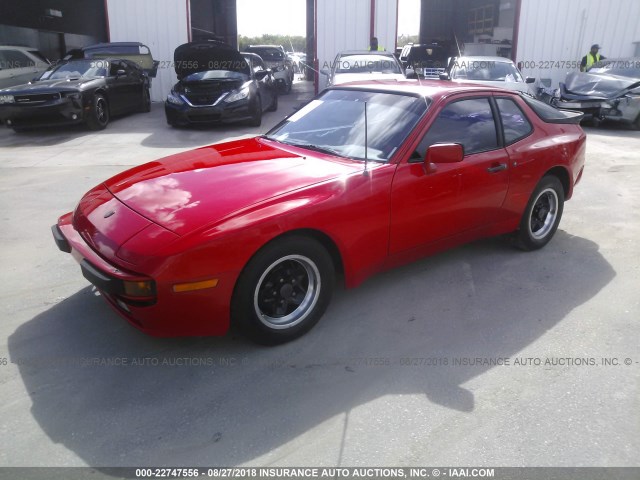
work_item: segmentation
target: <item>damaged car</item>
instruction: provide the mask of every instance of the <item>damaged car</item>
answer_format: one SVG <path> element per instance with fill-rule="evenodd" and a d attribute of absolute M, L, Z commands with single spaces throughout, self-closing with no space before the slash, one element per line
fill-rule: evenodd
<path fill-rule="evenodd" d="M 551 100 L 551 104 L 558 108 L 582 111 L 585 115 L 585 119 L 590 119 L 596 124 L 603 120 L 610 120 L 633 126 L 640 130 L 640 57 L 634 58 L 608 59 L 586 72 L 572 72 L 568 74 L 564 83 L 560 83 L 556 96 Z"/>
<path fill-rule="evenodd" d="M 100 130 L 105 129 L 113 116 L 135 112 L 150 112 L 151 108 L 149 76 L 137 64 L 127 59 L 108 58 L 96 60 L 90 59 L 74 60 L 58 64 L 46 71 L 38 78 L 29 83 L 0 90 L 0 118 L 7 126 L 18 132 L 34 128 L 84 123 L 90 130 Z"/>
<path fill-rule="evenodd" d="M 174 51 L 174 67 L 179 80 L 168 95 L 165 104 L 165 113 L 168 124 L 175 127 L 199 124 L 219 124 L 246 121 L 252 126 L 260 126 L 263 112 L 278 110 L 278 94 L 275 80 L 272 72 L 257 55 L 239 52 L 231 46 L 216 42 L 194 42 L 181 45 Z"/>

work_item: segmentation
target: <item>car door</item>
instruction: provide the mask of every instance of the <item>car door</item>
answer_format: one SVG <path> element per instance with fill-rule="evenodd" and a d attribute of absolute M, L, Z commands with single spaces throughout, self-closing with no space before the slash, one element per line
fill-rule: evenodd
<path fill-rule="evenodd" d="M 109 64 L 108 75 L 106 79 L 109 95 L 109 105 L 111 114 L 118 114 L 123 112 L 126 108 L 127 100 L 126 83 L 121 80 L 121 76 L 118 75 L 118 71 L 124 69 L 119 61 L 110 61 Z M 93 60 L 96 62 L 105 62 L 105 60 Z"/>
<path fill-rule="evenodd" d="M 124 61 L 115 60 L 111 62 L 109 72 L 109 85 L 110 93 L 109 97 L 111 113 L 123 113 L 137 108 L 140 104 L 142 96 L 139 79 L 136 79 L 131 67 L 127 65 Z"/>
<path fill-rule="evenodd" d="M 436 117 L 421 140 L 417 149 L 408 162 L 399 164 L 392 188 L 392 212 L 390 232 L 390 254 L 394 254 L 444 239 L 498 220 L 509 184 L 508 156 L 502 145 L 493 99 L 488 95 L 481 97 L 456 97 L 440 107 Z M 433 165 L 431 169 L 425 168 L 424 159 L 429 146 L 439 143 L 457 143 L 464 147 L 464 156 L 461 162 Z"/>

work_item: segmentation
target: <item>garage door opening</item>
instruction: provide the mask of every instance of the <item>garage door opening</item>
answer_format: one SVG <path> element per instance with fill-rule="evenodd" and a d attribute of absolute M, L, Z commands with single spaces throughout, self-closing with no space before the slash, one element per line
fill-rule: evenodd
<path fill-rule="evenodd" d="M 300 77 L 306 72 L 305 66 L 308 58 L 313 59 L 313 0 L 272 0 L 260 2 L 253 0 L 237 0 L 237 22 L 238 28 L 237 47 L 241 52 L 251 45 L 271 45 L 282 46 L 288 57 L 293 63 L 296 74 Z"/>

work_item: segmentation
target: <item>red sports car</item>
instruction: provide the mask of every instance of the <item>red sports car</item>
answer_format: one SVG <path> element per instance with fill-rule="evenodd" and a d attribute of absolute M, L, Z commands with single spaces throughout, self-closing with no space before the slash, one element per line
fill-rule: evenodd
<path fill-rule="evenodd" d="M 438 82 L 364 82 L 328 89 L 263 136 L 204 147 L 133 168 L 100 184 L 84 196 L 74 212 L 62 216 L 52 230 L 58 247 L 78 259 L 84 276 L 100 290 L 109 303 L 135 327 L 156 336 L 222 335 L 232 322 L 257 342 L 272 344 L 289 341 L 305 333 L 318 321 L 329 304 L 337 271 L 343 274 L 347 288 L 356 286 L 375 273 L 478 238 L 513 233 L 518 245 L 526 250 L 539 249 L 551 240 L 561 219 L 564 201 L 570 198 L 583 172 L 586 136 L 578 124 L 582 114 L 558 110 L 527 96 L 496 88 Z"/>

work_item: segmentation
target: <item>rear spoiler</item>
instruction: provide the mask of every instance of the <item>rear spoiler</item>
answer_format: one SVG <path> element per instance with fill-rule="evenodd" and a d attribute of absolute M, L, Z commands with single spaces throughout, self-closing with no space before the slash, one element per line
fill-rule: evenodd
<path fill-rule="evenodd" d="M 585 116 L 586 115 L 582 112 L 572 110 L 560 109 L 556 109 L 562 113 L 564 118 L 542 118 L 545 123 L 562 124 L 578 124 L 582 121 Z"/>

